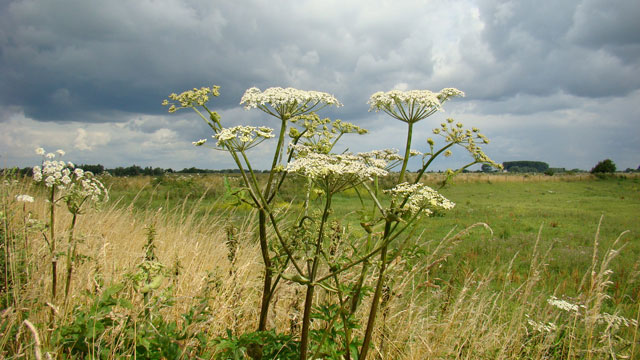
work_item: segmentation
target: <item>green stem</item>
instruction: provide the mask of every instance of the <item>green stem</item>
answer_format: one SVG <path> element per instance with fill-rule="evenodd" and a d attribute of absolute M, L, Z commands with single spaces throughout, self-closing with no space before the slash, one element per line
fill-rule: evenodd
<path fill-rule="evenodd" d="M 263 195 L 259 190 L 258 183 L 254 173 L 250 167 L 249 162 L 244 151 L 242 154 L 250 170 L 251 175 L 261 201 L 261 207 L 259 211 L 259 241 L 265 270 L 264 271 L 263 291 L 261 302 L 261 309 L 259 319 L 258 331 L 265 331 L 267 323 L 269 307 L 272 295 L 276 288 L 272 289 L 273 275 L 273 271 L 268 250 L 268 242 L 266 228 L 267 216 L 265 209 L 268 209 L 268 204 L 271 199 L 270 196 L 273 179 L 280 154 L 284 141 L 286 129 L 286 119 L 283 115 L 282 119 L 278 142 L 272 163 L 268 180 Z M 277 223 L 272 220 L 274 228 L 277 228 Z"/>
<path fill-rule="evenodd" d="M 338 297 L 340 304 L 340 316 L 343 323 L 344 334 L 345 340 L 345 360 L 351 360 L 351 355 L 350 351 L 351 343 L 351 329 L 348 322 L 350 316 L 347 317 L 347 310 L 345 309 L 346 299 L 344 299 L 343 293 L 340 288 L 340 284 L 337 275 L 334 275 L 334 280 L 338 293 Z M 354 312 L 349 312 L 350 315 Z"/>
<path fill-rule="evenodd" d="M 413 122 L 408 122 L 408 130 L 406 143 L 405 154 L 404 156 L 402 168 L 400 172 L 398 183 L 402 183 L 404 179 L 409 158 L 410 158 L 410 154 L 412 138 L 413 126 Z"/>
<path fill-rule="evenodd" d="M 57 290 L 57 258 L 56 251 L 55 228 L 55 185 L 53 185 L 51 189 L 50 196 L 50 247 L 52 259 L 51 262 L 52 278 L 51 301 L 55 301 Z"/>
<path fill-rule="evenodd" d="M 387 263 L 387 247 L 388 243 L 385 243 L 381 250 L 381 260 L 379 276 L 377 282 L 376 287 L 372 301 L 363 343 L 360 354 L 359 359 L 365 360 L 370 346 L 372 335 L 381 295 L 383 286 L 385 279 L 385 274 Z M 391 230 L 391 222 L 387 220 L 385 227 L 383 239 L 387 239 L 389 235 L 389 231 Z"/>
<path fill-rule="evenodd" d="M 75 226 L 77 219 L 77 212 L 73 212 L 72 222 L 70 226 L 69 243 L 69 248 L 67 254 L 67 274 L 65 288 L 65 293 L 64 300 L 65 304 L 67 303 L 69 294 L 72 275 L 73 267 L 73 263 L 75 262 L 76 252 L 76 243 L 74 237 L 74 232 Z"/>
<path fill-rule="evenodd" d="M 369 264 L 366 260 L 363 264 L 360 275 L 357 282 L 354 290 L 352 294 L 351 294 L 350 315 L 354 315 L 360 302 L 360 296 L 366 275 L 368 270 Z M 333 275 L 337 277 L 337 272 Z M 371 235 L 368 236 L 371 237 Z"/>
<path fill-rule="evenodd" d="M 433 154 L 427 162 L 423 166 L 417 176 L 414 182 L 414 184 L 419 182 L 424 173 L 428 168 L 434 159 L 438 157 L 441 153 L 445 151 L 449 148 L 455 144 L 454 142 L 448 144 L 441 149 L 437 152 Z"/>
<path fill-rule="evenodd" d="M 266 227 L 266 213 L 264 209 L 259 209 L 259 238 L 262 257 L 264 264 L 264 273 L 263 290 L 261 302 L 261 309 L 259 319 L 258 331 L 265 331 L 266 327 L 271 296 L 275 289 L 271 289 L 272 283 L 273 272 L 268 249 Z"/>
<path fill-rule="evenodd" d="M 12 238 L 9 234 L 8 221 L 10 220 L 5 217 L 3 220 L 4 240 L 4 278 L 5 302 L 5 306 L 8 308 L 10 304 L 9 278 L 9 269 L 11 265 L 10 254 L 10 248 L 9 243 L 11 238 Z M 8 214 L 7 209 L 6 202 L 3 201 L 3 208 L 4 214 Z"/>
<path fill-rule="evenodd" d="M 278 163 L 284 142 L 285 134 L 287 126 L 287 119 L 285 115 L 281 115 L 281 126 L 279 135 L 278 142 L 272 163 L 270 172 L 269 176 L 264 193 L 264 197 L 270 199 L 270 196 L 273 178 L 275 174 L 275 169 Z"/>
<path fill-rule="evenodd" d="M 327 221 L 331 204 L 331 200 L 332 194 L 328 192 L 326 196 L 326 200 L 318 235 L 316 242 L 316 247 L 311 272 L 308 277 L 309 281 L 307 288 L 302 325 L 300 345 L 300 360 L 307 360 L 308 345 L 309 339 L 308 340 L 314 290 L 315 286 L 314 284 L 320 258 L 324 228 Z"/>

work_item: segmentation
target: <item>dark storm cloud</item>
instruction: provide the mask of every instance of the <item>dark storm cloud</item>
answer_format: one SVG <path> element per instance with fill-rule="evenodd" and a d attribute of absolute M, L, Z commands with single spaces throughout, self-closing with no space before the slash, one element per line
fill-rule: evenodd
<path fill-rule="evenodd" d="M 108 112 L 115 109 L 126 112 L 160 112 L 157 103 L 169 93 L 216 82 L 223 90 L 218 103 L 223 108 L 236 106 L 243 91 L 250 86 L 292 86 L 334 92 L 348 100 L 367 101 L 361 94 L 352 97 L 354 80 L 365 94 L 377 91 L 377 84 L 390 85 L 412 75 L 401 70 L 416 68 L 428 73 L 430 68 L 428 46 L 415 47 L 416 40 L 411 38 L 413 26 L 403 20 L 401 11 L 390 12 L 370 5 L 348 8 L 337 16 L 331 6 L 313 5 L 311 9 L 294 2 L 280 9 L 266 2 L 257 2 L 248 8 L 224 1 L 214 5 L 185 4 L 167 1 L 158 3 L 136 2 L 123 6 L 117 2 L 93 2 L 66 0 L 57 2 L 17 1 L 9 4 L 3 16 L 2 70 L 6 80 L 0 89 L 3 104 L 23 106 L 27 115 L 42 120 L 101 120 L 93 112 Z M 384 26 L 395 31 L 381 31 Z M 385 8 L 396 9 L 389 4 Z"/>
<path fill-rule="evenodd" d="M 212 107 L 221 112 L 228 126 L 246 123 L 276 126 L 258 111 L 244 111 L 238 103 L 247 87 L 288 86 L 330 92 L 345 106 L 323 110 L 321 116 L 337 117 L 371 129 L 371 135 L 351 140 L 347 147 L 358 151 L 380 146 L 401 147 L 390 139 L 403 136 L 402 125 L 379 114 L 369 113 L 366 102 L 373 92 L 393 89 L 439 89 L 453 86 L 464 90 L 468 97 L 447 103 L 446 110 L 426 122 L 420 136 L 426 139 L 431 128 L 448 116 L 460 116 L 498 136 L 491 146 L 510 156 L 540 157 L 517 136 L 554 140 L 547 148 L 554 148 L 564 162 L 601 160 L 601 153 L 628 153 L 634 147 L 629 135 L 640 133 L 636 102 L 640 85 L 640 2 L 618 0 L 517 1 L 465 0 L 444 2 L 423 0 L 401 1 L 284 1 L 276 3 L 262 0 L 242 2 L 201 0 L 188 2 L 169 0 L 124 2 L 73 0 L 14 0 L 0 3 L 0 126 L 5 129 L 3 153 L 18 159 L 24 158 L 15 147 L 50 145 L 77 149 L 77 156 L 90 156 L 80 151 L 107 153 L 115 164 L 146 161 L 176 167 L 183 162 L 207 168 L 207 158 L 190 148 L 192 141 L 211 136 L 200 118 L 184 110 L 170 116 L 160 104 L 168 94 L 202 86 L 221 85 L 221 97 L 212 100 Z M 606 148 L 563 144 L 561 137 L 548 136 L 556 123 L 579 127 L 582 138 L 597 138 L 596 134 L 607 134 Z M 613 112 L 611 132 L 598 130 L 599 124 L 588 119 L 606 118 Z M 624 155 L 629 167 L 640 158 Z M 224 154 L 216 153 L 215 167 L 220 165 Z M 562 151 L 563 145 L 585 152 Z M 43 129 L 59 135 L 46 136 Z"/>
<path fill-rule="evenodd" d="M 623 96 L 640 87 L 640 78 L 637 74 L 640 67 L 640 58 L 633 59 L 626 55 L 636 52 L 640 43 L 640 25 L 632 19 L 640 15 L 640 6 L 636 2 L 622 1 L 563 1 L 543 3 L 528 0 L 524 1 L 481 1 L 480 12 L 485 25 L 482 35 L 487 44 L 494 59 L 493 73 L 485 73 L 486 79 L 499 85 L 494 87 L 490 85 L 483 98 L 499 98 L 519 93 L 542 95 L 560 91 L 573 95 L 592 98 L 614 96 Z"/>

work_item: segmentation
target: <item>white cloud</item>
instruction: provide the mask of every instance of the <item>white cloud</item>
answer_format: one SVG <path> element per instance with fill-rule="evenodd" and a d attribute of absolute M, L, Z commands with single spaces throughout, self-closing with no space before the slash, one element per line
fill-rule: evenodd
<path fill-rule="evenodd" d="M 74 148 L 83 151 L 89 151 L 93 150 L 97 146 L 103 146 L 108 144 L 111 138 L 111 134 L 103 131 L 97 131 L 87 132 L 84 128 L 79 128 L 76 130 L 77 134 L 75 141 Z"/>
<path fill-rule="evenodd" d="M 212 100 L 212 108 L 220 112 L 226 127 L 246 123 L 274 126 L 273 120 L 258 111 L 243 111 L 238 104 L 243 91 L 249 87 L 292 86 L 330 92 L 346 105 L 339 109 L 324 109 L 321 115 L 341 118 L 371 129 L 373 134 L 353 140 L 349 146 L 370 149 L 379 145 L 401 147 L 402 128 L 377 114 L 368 113 L 367 100 L 372 93 L 396 88 L 437 90 L 452 86 L 467 92 L 467 98 L 449 102 L 443 116 L 460 115 L 487 127 L 487 135 L 496 140 L 486 149 L 499 157 L 554 157 L 561 163 L 589 167 L 605 153 L 635 168 L 640 161 L 631 155 L 640 152 L 631 135 L 640 133 L 636 114 L 640 84 L 640 42 L 637 15 L 640 6 L 633 2 L 615 2 L 615 6 L 594 0 L 534 1 L 457 0 L 445 2 L 424 0 L 404 1 L 286 1 L 276 4 L 267 1 L 227 2 L 162 0 L 133 2 L 125 6 L 111 2 L 14 0 L 3 5 L 0 14 L 0 107 L 1 148 L 16 163 L 28 163 L 32 160 L 11 149 L 42 145 L 71 148 L 88 161 L 124 165 L 135 163 L 167 167 L 232 167 L 220 151 L 205 155 L 189 147 L 191 142 L 209 136 L 211 130 L 195 114 L 184 111 L 169 116 L 159 102 L 170 93 L 201 86 L 222 85 L 220 97 Z M 550 135 L 560 130 L 581 135 L 578 141 Z M 598 139 L 598 146 L 584 146 L 585 139 Z M 550 151 L 542 151 L 533 145 L 543 142 Z M 255 152 L 262 163 L 269 163 L 262 152 Z"/>

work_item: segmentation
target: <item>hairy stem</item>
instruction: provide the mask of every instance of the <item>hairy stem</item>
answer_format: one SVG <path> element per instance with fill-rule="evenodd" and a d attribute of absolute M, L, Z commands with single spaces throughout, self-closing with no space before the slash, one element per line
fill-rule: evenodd
<path fill-rule="evenodd" d="M 314 290 L 315 286 L 314 283 L 320 259 L 324 228 L 327 221 L 331 204 L 331 193 L 328 191 L 318 234 L 311 272 L 309 275 L 309 282 L 306 293 L 301 335 L 300 346 L 300 360 L 307 360 L 308 345 L 309 339 L 308 339 Z"/>
<path fill-rule="evenodd" d="M 376 287 L 372 301 L 363 343 L 360 354 L 359 359 L 365 360 L 370 346 L 377 313 L 383 286 L 385 279 L 385 274 L 387 263 L 387 244 L 385 243 L 381 250 L 381 261 L 378 279 L 376 285 Z M 384 235 L 383 238 L 387 240 L 391 226 L 391 222 L 387 221 L 385 225 Z"/>
<path fill-rule="evenodd" d="M 76 243 L 74 237 L 74 232 L 75 226 L 77 219 L 77 212 L 73 212 L 72 222 L 69 231 L 69 244 L 70 246 L 67 253 L 67 274 L 65 288 L 65 293 L 64 300 L 65 304 L 67 303 L 69 294 L 72 275 L 73 267 L 73 263 L 75 262 L 76 252 Z"/>
<path fill-rule="evenodd" d="M 51 297 L 52 303 L 55 301 L 57 290 L 57 258 L 56 251 L 55 228 L 55 186 L 52 186 L 50 194 L 50 222 L 49 226 L 50 234 L 50 247 L 52 259 L 51 261 L 52 279 Z"/>
<path fill-rule="evenodd" d="M 266 328 L 269 306 L 272 294 L 275 289 L 271 289 L 272 283 L 273 272 L 268 249 L 266 229 L 267 216 L 264 209 L 259 209 L 259 238 L 262 257 L 264 264 L 264 275 L 263 290 L 261 304 L 261 309 L 259 319 L 258 331 L 265 331 Z"/>
<path fill-rule="evenodd" d="M 399 177 L 398 183 L 402 183 L 404 179 L 409 158 L 410 158 L 411 143 L 412 139 L 413 126 L 413 122 L 409 122 L 408 125 L 408 130 L 406 144 L 405 153 L 402 166 Z"/>

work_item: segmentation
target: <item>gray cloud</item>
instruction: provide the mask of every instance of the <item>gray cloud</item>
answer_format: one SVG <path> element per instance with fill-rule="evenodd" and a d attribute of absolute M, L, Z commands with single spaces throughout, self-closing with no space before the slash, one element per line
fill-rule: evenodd
<path fill-rule="evenodd" d="M 420 136 L 426 137 L 432 126 L 448 116 L 460 117 L 486 129 L 486 134 L 495 140 L 486 150 L 501 161 L 517 158 L 557 161 L 559 166 L 587 168 L 603 157 L 619 158 L 623 167 L 636 167 L 640 161 L 637 137 L 640 132 L 637 115 L 640 61 L 640 5 L 630 1 L 521 1 L 461 0 L 448 2 L 414 1 L 284 1 L 275 6 L 272 2 L 183 1 L 169 0 L 123 3 L 113 2 L 17 0 L 0 3 L 0 129 L 6 134 L 0 152 L 17 164 L 29 161 L 20 146 L 41 146 L 74 148 L 69 155 L 114 165 L 146 162 L 155 166 L 227 167 L 222 152 L 206 157 L 191 147 L 191 141 L 210 136 L 206 125 L 191 112 L 169 115 L 160 103 L 169 93 L 202 86 L 221 85 L 221 96 L 212 101 L 227 124 L 256 123 L 274 126 L 260 111 L 243 111 L 238 104 L 243 91 L 250 87 L 288 86 L 331 92 L 346 105 L 342 108 L 323 111 L 322 116 L 338 117 L 371 129 L 371 135 L 351 139 L 347 146 L 359 151 L 381 146 L 401 148 L 402 125 L 378 114 L 368 113 L 367 99 L 373 92 L 399 87 L 437 90 L 452 86 L 464 90 L 468 97 L 447 103 L 447 111 L 426 122 Z M 597 139 L 598 146 L 584 146 L 584 139 Z M 560 134 L 579 134 L 581 141 Z"/>

